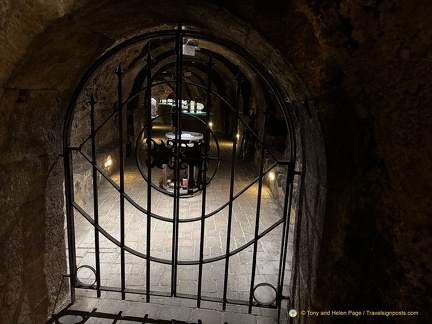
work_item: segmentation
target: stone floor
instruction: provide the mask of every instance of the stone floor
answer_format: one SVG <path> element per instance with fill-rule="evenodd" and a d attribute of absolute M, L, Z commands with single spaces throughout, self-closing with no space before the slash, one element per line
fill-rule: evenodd
<path fill-rule="evenodd" d="M 282 218 L 282 209 L 263 182 L 259 213 L 257 209 L 258 197 L 258 182 L 243 192 L 232 204 L 232 215 L 231 234 L 228 240 L 227 236 L 229 205 L 225 206 L 229 201 L 231 168 L 231 146 L 228 141 L 220 141 L 221 155 L 224 159 L 207 190 L 205 206 L 206 213 L 215 212 L 213 216 L 206 219 L 204 229 L 203 259 L 226 255 L 228 241 L 230 253 L 254 239 L 257 215 L 259 214 L 259 234 Z M 248 306 L 227 305 L 226 311 L 222 312 L 222 303 L 204 301 L 198 309 L 195 300 L 169 297 L 151 296 L 150 303 L 145 303 L 145 295 L 126 293 L 126 300 L 122 302 L 120 293 L 103 291 L 100 299 L 96 298 L 96 292 L 91 289 L 76 289 L 77 301 L 71 309 L 91 312 L 96 307 L 98 312 L 113 314 L 122 311 L 124 316 L 144 316 L 156 320 L 174 320 L 195 323 L 200 320 L 204 323 L 276 323 L 277 310 L 253 306 L 252 314 L 248 314 Z M 256 245 L 256 270 L 254 284 L 267 283 L 276 288 L 281 252 L 282 223 L 260 239 Z M 250 293 L 254 244 L 229 257 L 227 299 L 248 302 Z M 116 240 L 120 241 L 120 194 L 106 180 L 101 179 L 98 190 L 99 221 L 102 228 Z M 125 245 L 139 253 L 147 253 L 147 216 L 130 202 L 125 201 Z M 103 235 L 99 235 L 100 248 L 101 286 L 121 287 L 121 264 L 120 249 Z M 95 268 L 95 236 L 93 227 L 80 213 L 75 212 L 76 258 L 78 267 L 85 265 Z M 179 223 L 178 248 L 178 261 L 200 260 L 201 221 Z M 173 226 L 171 222 L 151 218 L 151 257 L 172 261 Z M 212 298 L 223 298 L 226 259 L 203 264 L 202 296 Z M 127 160 L 125 170 L 125 192 L 133 202 L 145 209 L 147 208 L 147 185 L 133 160 Z M 125 256 L 126 289 L 146 290 L 146 260 L 126 251 Z M 171 293 L 171 284 L 172 266 L 151 261 L 150 274 L 150 290 L 156 294 Z M 178 265 L 176 288 L 179 294 L 197 295 L 199 265 Z M 259 171 L 252 162 L 238 161 L 235 165 L 234 194 L 239 193 L 259 175 Z M 152 188 L 151 204 L 152 212 L 168 220 L 173 220 L 173 198 Z M 202 216 L 203 194 L 180 199 L 179 219 L 186 220 Z M 289 295 L 290 272 L 292 255 L 292 228 L 291 224 L 285 276 L 284 295 Z M 265 302 L 273 299 L 274 293 L 270 286 L 263 286 L 255 290 L 255 297 Z M 95 275 L 87 268 L 81 268 L 78 272 L 79 279 L 84 283 L 92 283 Z M 84 323 L 134 323 L 130 321 L 91 317 Z M 93 219 L 94 201 L 90 199 L 80 207 Z M 81 317 L 77 315 L 69 315 L 63 318 L 63 323 L 77 323 Z M 155 169 L 151 178 L 158 180 L 163 177 L 162 170 Z M 114 181 L 119 183 L 119 173 L 110 176 Z"/>

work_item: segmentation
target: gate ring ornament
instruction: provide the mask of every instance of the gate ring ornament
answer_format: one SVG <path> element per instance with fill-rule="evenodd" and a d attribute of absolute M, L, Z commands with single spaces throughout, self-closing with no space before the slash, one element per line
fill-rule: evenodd
<path fill-rule="evenodd" d="M 259 305 L 264 306 L 268 306 L 272 305 L 276 302 L 277 298 L 277 292 L 276 288 L 272 285 L 268 283 L 259 283 L 261 284 L 257 284 L 253 289 L 253 293 L 252 291 L 253 298 L 256 302 Z M 263 301 L 258 298 L 257 299 L 256 292 L 257 288 L 261 287 L 265 287 L 264 286 L 270 287 L 274 292 L 274 298 L 273 298 L 268 301 Z"/>
<path fill-rule="evenodd" d="M 92 267 L 88 265 L 83 265 L 79 267 L 78 267 L 75 272 L 75 279 L 78 285 L 84 288 L 89 288 L 93 287 L 96 282 L 96 270 Z M 81 269 L 85 269 L 83 268 L 89 269 L 93 272 L 94 276 L 94 280 L 89 284 L 83 283 L 78 277 L 78 271 Z"/>

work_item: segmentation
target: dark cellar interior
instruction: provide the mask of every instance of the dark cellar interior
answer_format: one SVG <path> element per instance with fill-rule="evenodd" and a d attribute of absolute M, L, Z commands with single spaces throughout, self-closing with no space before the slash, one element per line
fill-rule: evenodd
<path fill-rule="evenodd" d="M 222 195 L 227 202 L 227 213 L 221 212 L 223 226 L 232 222 L 232 233 L 217 232 L 223 249 L 231 252 L 228 241 L 237 242 L 237 229 L 251 222 L 250 251 L 252 270 L 258 281 L 247 282 L 247 296 L 233 292 L 247 311 L 225 309 L 227 284 L 224 275 L 242 274 L 235 261 L 221 270 L 212 293 L 218 306 L 198 306 L 201 295 L 189 297 L 194 303 L 170 303 L 171 297 L 177 297 L 175 272 L 168 268 L 171 290 L 154 293 L 146 289 L 152 277 L 142 281 L 143 293 L 128 294 L 124 286 L 107 294 L 97 286 L 87 287 L 94 303 L 81 310 L 80 293 L 60 323 L 170 323 L 360 323 L 421 323 L 431 315 L 432 263 L 431 209 L 432 159 L 431 75 L 432 7 L 429 1 L 363 0 L 346 1 L 272 0 L 197 1 L 98 0 L 20 1 L 5 0 L 0 6 L 0 135 L 1 159 L 0 294 L 0 324 L 55 322 L 73 299 L 75 289 L 69 284 L 84 256 L 70 254 L 72 242 L 79 253 L 86 243 L 79 221 L 71 233 L 71 213 L 89 215 L 90 223 L 97 218 L 93 190 L 104 181 L 122 192 L 123 174 L 139 174 L 147 195 L 142 210 L 157 209 L 174 200 L 173 220 L 172 247 L 167 250 L 175 265 L 177 248 L 181 257 L 183 232 L 176 230 L 176 218 L 186 204 L 191 217 L 201 218 Z M 153 120 L 153 138 L 171 147 L 178 166 L 192 149 L 177 149 L 175 128 L 195 132 L 187 135 L 199 137 L 195 148 L 209 144 L 209 174 L 219 167 L 207 188 L 202 179 L 211 178 L 196 161 L 174 174 L 166 173 L 166 162 L 149 173 L 149 169 L 130 171 L 128 159 L 146 161 L 145 150 L 149 120 Z M 259 217 L 272 214 L 263 202 L 281 211 L 281 225 L 268 236 L 280 245 L 274 250 L 277 276 L 263 272 L 260 250 L 257 243 Z M 255 287 L 263 274 L 274 283 L 276 317 L 267 309 L 256 311 Z M 256 179 L 254 190 L 243 202 L 256 206 L 256 220 L 241 222 L 234 196 L 247 179 Z M 211 250 L 207 256 L 203 220 L 192 258 L 215 258 Z M 119 242 L 118 258 L 129 250 L 129 236 L 113 235 L 110 242 Z M 96 102 L 96 125 L 102 125 L 94 139 L 91 122 L 91 94 Z M 370 316 L 366 311 L 413 312 L 412 316 Z M 205 264 L 197 261 L 198 286 L 206 284 Z M 122 114 L 115 115 L 120 93 L 128 100 Z M 140 200 L 126 182 L 125 197 L 140 205 Z M 362 315 L 325 315 L 329 312 L 361 311 Z M 166 293 L 155 314 L 148 306 Z M 152 264 L 159 262 L 158 250 L 142 245 L 155 255 Z M 122 91 L 118 92 L 118 62 L 121 66 Z M 159 239 L 143 229 L 137 237 Z M 157 35 L 141 42 L 127 43 L 144 35 Z M 117 274 L 129 276 L 124 260 Z M 181 286 L 184 261 L 179 262 L 178 280 Z M 142 315 L 128 314 L 132 304 Z M 300 313 L 294 318 L 287 315 L 291 308 Z M 152 81 L 151 97 L 143 90 Z M 203 210 L 194 207 L 195 201 L 202 201 Z M 80 166 L 98 158 L 99 164 Z M 118 146 L 118 132 L 125 135 Z M 156 287 L 165 287 L 161 278 Z M 183 178 L 189 181 L 182 190 Z"/>

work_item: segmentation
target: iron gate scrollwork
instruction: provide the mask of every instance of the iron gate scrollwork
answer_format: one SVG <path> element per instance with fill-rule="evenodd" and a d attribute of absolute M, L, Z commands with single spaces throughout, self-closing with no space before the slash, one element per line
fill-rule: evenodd
<path fill-rule="evenodd" d="M 65 122 L 64 147 L 66 182 L 66 202 L 69 258 L 72 300 L 75 300 L 75 289 L 81 288 L 94 289 L 100 298 L 102 291 L 116 291 L 125 299 L 127 294 L 143 294 L 149 303 L 152 296 L 176 297 L 196 300 L 198 308 L 203 301 L 221 303 L 224 311 L 228 304 L 246 305 L 250 314 L 253 307 L 276 308 L 279 312 L 284 295 L 287 252 L 295 170 L 296 147 L 292 123 L 288 117 L 288 108 L 276 85 L 263 73 L 264 69 L 246 61 L 247 54 L 234 45 L 202 33 L 184 29 L 180 23 L 176 29 L 159 31 L 135 37 L 111 49 L 96 62 L 83 78 L 74 93 Z M 140 87 L 123 100 L 125 73 L 120 62 L 116 71 L 117 104 L 113 112 L 104 115 L 98 111 L 97 93 L 92 93 L 88 99 L 89 134 L 72 138 L 74 114 L 83 97 L 88 94 L 88 82 L 101 68 L 125 49 L 138 44 L 147 49 Z M 267 98 L 265 107 L 261 107 L 259 118 L 247 116 L 245 101 L 250 100 L 242 82 L 245 77 L 239 66 L 236 77 L 235 64 L 211 49 L 189 48 L 189 40 L 225 47 L 242 56 L 259 79 L 256 83 L 266 88 Z M 90 264 L 81 264 L 77 257 L 77 247 L 75 225 L 78 219 L 92 228 L 94 255 Z M 276 154 L 269 138 L 276 139 L 270 132 L 269 115 L 279 109 L 286 123 L 285 150 L 280 154 Z M 87 167 L 91 175 L 92 200 L 90 205 L 78 200 L 77 174 Z M 117 285 L 106 285 L 106 246 L 112 250 L 108 257 L 112 259 L 119 255 L 119 280 Z M 100 143 L 106 141 L 106 134 L 116 139 L 116 147 L 112 150 L 118 172 L 110 173 L 111 160 L 101 161 Z M 109 219 L 101 201 L 104 190 L 113 192 L 118 205 L 118 220 Z M 183 293 L 180 288 L 180 271 L 184 266 L 196 275 L 195 293 Z M 142 282 L 138 286 L 129 284 L 128 263 L 130 259 L 143 261 Z M 285 190 L 279 198 L 280 208 L 270 201 L 269 193 L 277 192 L 271 178 L 275 170 L 281 170 L 278 176 L 287 182 L 278 187 Z M 263 269 L 262 244 L 269 236 L 273 242 L 268 254 L 272 254 L 273 273 Z M 160 111 L 152 110 L 152 91 L 159 88 L 172 94 L 159 104 Z M 248 274 L 236 278 L 243 282 L 248 281 L 248 289 L 237 292 L 231 289 L 236 270 L 242 268 Z M 169 267 L 169 283 L 152 284 L 154 278 L 161 275 L 153 270 L 154 266 Z M 129 188 L 128 174 L 139 174 L 144 181 L 139 195 Z M 194 237 L 193 256 L 183 257 L 183 237 L 187 234 Z M 129 227 L 132 217 L 140 222 L 142 230 L 135 241 L 129 239 Z M 215 253 L 209 251 L 208 244 L 215 237 L 207 235 L 215 222 L 220 243 Z M 248 220 L 238 224 L 236 211 L 243 208 L 239 202 L 248 198 Z M 78 274 L 83 269 L 91 269 L 91 284 L 83 284 Z M 129 131 L 137 124 L 128 122 L 137 115 L 146 124 L 137 132 Z M 233 74 L 232 89 L 224 90 L 220 84 L 228 84 L 219 76 Z M 203 51 L 200 57 L 208 57 L 206 62 L 194 62 L 193 57 L 194 49 Z M 164 197 L 170 213 L 160 213 L 160 193 Z M 219 191 L 226 195 L 226 201 L 215 207 L 215 197 Z M 162 240 L 156 228 L 169 224 L 169 231 Z M 243 160 L 246 154 L 238 149 L 247 146 L 253 155 L 247 163 Z M 225 126 L 213 131 L 210 120 L 216 120 Z M 212 279 L 217 287 L 209 293 L 204 287 Z M 271 215 L 264 205 L 280 210 L 280 215 Z M 220 277 L 215 279 L 206 277 L 213 267 Z M 154 249 L 155 244 L 163 244 L 166 254 Z M 114 234 L 109 228 L 109 224 L 118 222 L 118 228 Z M 164 44 L 161 48 L 151 49 L 152 41 Z M 191 100 L 193 94 L 203 102 L 198 104 L 206 108 L 199 110 L 197 100 Z M 267 288 L 267 300 L 256 294 Z M 236 236 L 242 226 L 246 226 L 241 240 Z M 134 163 L 130 162 L 129 150 L 135 150 Z M 243 254 L 250 258 L 245 264 L 239 263 Z M 140 98 L 142 106 L 129 109 Z M 182 226 L 190 226 L 192 233 L 181 230 Z M 245 165 L 241 171 L 248 174 L 242 179 L 239 165 Z M 184 214 L 185 205 L 195 213 Z M 276 279 L 270 284 L 263 274 Z M 174 51 L 168 47 L 169 42 L 175 42 Z M 240 129 L 246 135 L 240 140 Z M 162 287 L 169 286 L 169 290 L 157 290 Z M 159 55 L 157 59 L 152 58 L 153 52 Z M 224 128 L 231 131 L 221 135 Z M 134 143 L 127 137 L 135 136 Z M 171 111 L 163 111 L 167 106 Z"/>
<path fill-rule="evenodd" d="M 216 174 L 217 168 L 212 172 L 211 177 L 207 178 L 207 173 L 208 169 L 207 165 L 209 161 L 216 161 L 218 162 L 224 160 L 220 156 L 219 144 L 213 131 L 209 129 L 206 137 L 207 139 L 203 141 L 192 142 L 187 138 L 182 140 L 185 134 L 189 134 L 192 138 L 200 136 L 205 137 L 200 133 L 196 133 L 190 131 L 175 135 L 180 139 L 168 139 L 164 141 L 160 139 L 157 141 L 150 137 L 145 148 L 146 154 L 146 160 L 141 162 L 140 153 L 140 143 L 141 139 L 148 130 L 147 126 L 140 133 L 137 138 L 136 148 L 136 160 L 139 171 L 145 180 L 149 181 L 143 166 L 150 168 L 154 168 L 176 170 L 176 168 L 182 171 L 187 171 L 192 169 L 196 169 L 197 177 L 196 185 L 194 179 L 189 179 L 189 187 L 196 188 L 195 193 L 203 190 L 204 186 L 208 186 Z M 208 141 L 210 133 L 215 141 L 217 149 L 217 156 L 210 156 L 210 149 Z M 176 142 L 180 142 L 178 153 L 178 166 L 175 165 L 176 149 Z M 173 195 L 168 191 L 159 189 L 156 185 L 150 182 L 153 188 L 169 195 Z M 155 117 L 153 120 L 154 121 L 161 117 Z"/>

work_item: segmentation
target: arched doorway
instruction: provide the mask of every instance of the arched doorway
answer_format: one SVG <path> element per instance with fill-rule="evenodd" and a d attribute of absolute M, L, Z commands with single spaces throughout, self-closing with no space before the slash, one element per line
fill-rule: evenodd
<path fill-rule="evenodd" d="M 65 123 L 65 157 L 68 239 L 72 300 L 78 288 L 94 290 L 98 297 L 104 291 L 118 292 L 124 300 L 128 294 L 145 296 L 147 303 L 154 296 L 193 299 L 199 308 L 203 302 L 220 304 L 223 310 L 230 304 L 247 306 L 250 313 L 254 307 L 272 308 L 280 312 L 282 300 L 287 298 L 286 269 L 294 183 L 298 175 L 296 140 L 286 97 L 272 80 L 264 65 L 233 43 L 193 29 L 185 29 L 180 23 L 176 29 L 159 31 L 135 37 L 113 48 L 98 60 L 83 78 L 74 94 Z M 87 250 L 84 255 L 76 252 L 82 242 Z M 158 110 L 152 109 L 151 98 L 156 96 Z"/>

